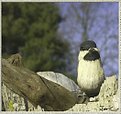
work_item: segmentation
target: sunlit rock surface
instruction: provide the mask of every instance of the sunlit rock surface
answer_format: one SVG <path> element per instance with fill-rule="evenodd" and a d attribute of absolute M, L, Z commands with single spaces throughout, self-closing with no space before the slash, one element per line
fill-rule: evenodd
<path fill-rule="evenodd" d="M 77 104 L 73 106 L 73 107 L 68 110 L 69 111 L 83 111 L 81 112 L 86 111 L 118 111 L 119 109 L 119 94 L 118 83 L 118 79 L 117 81 L 115 74 L 114 76 L 108 77 L 106 77 L 106 79 L 102 85 L 99 95 L 93 98 L 90 98 L 89 102 L 86 104 Z"/>

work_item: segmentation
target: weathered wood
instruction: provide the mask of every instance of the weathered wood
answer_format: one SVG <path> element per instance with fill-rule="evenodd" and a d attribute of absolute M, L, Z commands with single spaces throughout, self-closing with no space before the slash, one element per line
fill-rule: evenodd
<path fill-rule="evenodd" d="M 39 105 L 46 110 L 66 110 L 73 106 L 76 102 L 77 99 L 76 98 L 73 94 L 70 94 L 70 91 L 61 86 L 42 77 L 37 75 L 37 74 L 31 71 L 30 70 L 23 67 L 17 67 L 13 65 L 12 65 L 7 61 L 4 59 L 2 59 L 2 80 L 7 87 L 13 91 L 21 96 L 25 97 L 26 98 L 35 106 Z"/>

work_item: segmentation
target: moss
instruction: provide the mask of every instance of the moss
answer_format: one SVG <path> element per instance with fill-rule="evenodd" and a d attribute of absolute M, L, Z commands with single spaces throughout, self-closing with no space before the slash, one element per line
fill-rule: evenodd
<path fill-rule="evenodd" d="M 8 104 L 8 107 L 10 111 L 14 111 L 13 102 L 11 99 Z"/>

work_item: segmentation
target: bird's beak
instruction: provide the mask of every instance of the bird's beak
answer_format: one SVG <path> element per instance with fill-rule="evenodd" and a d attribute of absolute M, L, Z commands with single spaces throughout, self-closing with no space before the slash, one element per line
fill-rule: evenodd
<path fill-rule="evenodd" d="M 99 52 L 100 50 L 97 48 L 95 48 L 93 49 Z"/>

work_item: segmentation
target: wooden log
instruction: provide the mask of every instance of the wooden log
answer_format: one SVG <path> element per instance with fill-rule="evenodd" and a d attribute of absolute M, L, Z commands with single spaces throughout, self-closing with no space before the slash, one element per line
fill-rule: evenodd
<path fill-rule="evenodd" d="M 61 86 L 42 77 L 38 75 L 32 71 L 26 68 L 22 67 L 18 67 L 11 64 L 6 60 L 4 59 L 2 59 L 2 80 L 7 87 L 16 93 L 23 97 L 28 99 L 34 106 L 40 105 L 45 110 L 55 110 L 55 111 L 59 110 L 61 111 L 66 110 L 72 107 L 77 101 L 76 97 L 68 90 Z"/>

